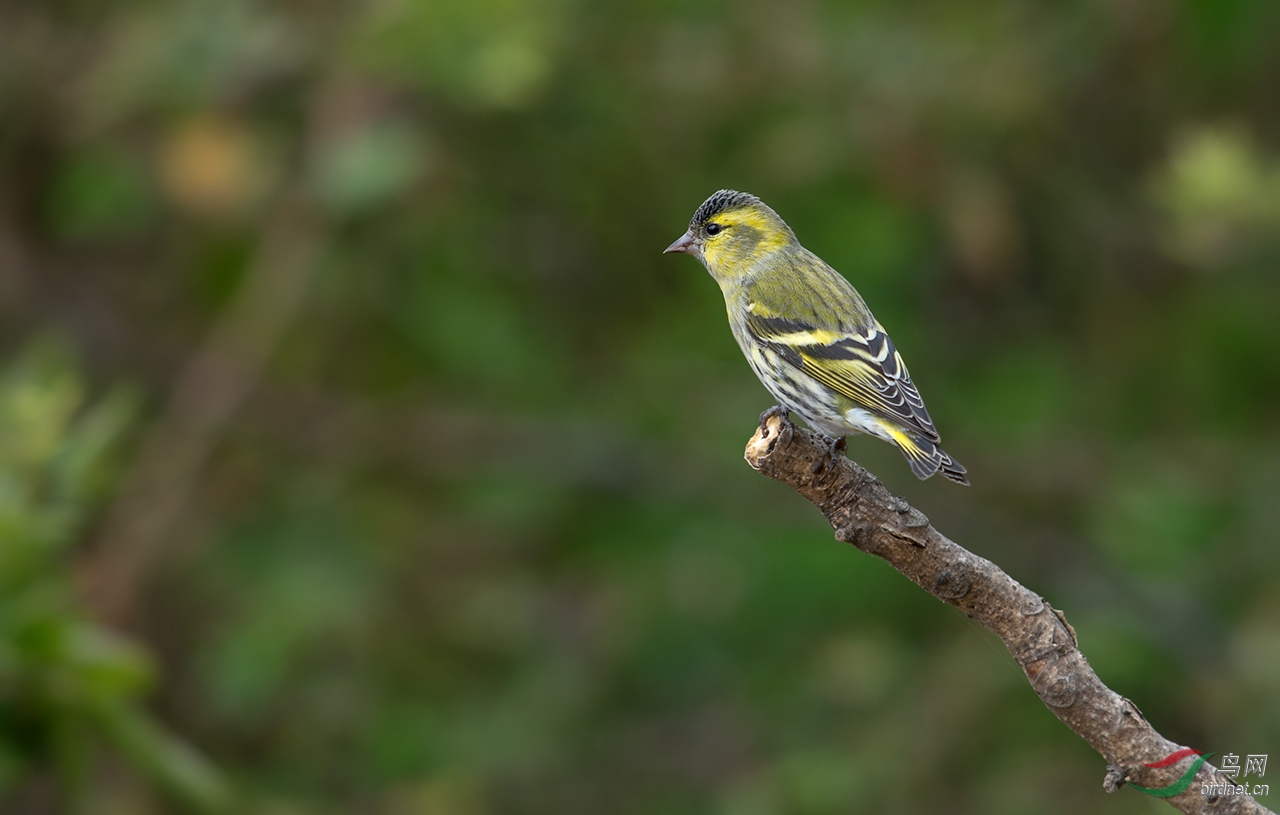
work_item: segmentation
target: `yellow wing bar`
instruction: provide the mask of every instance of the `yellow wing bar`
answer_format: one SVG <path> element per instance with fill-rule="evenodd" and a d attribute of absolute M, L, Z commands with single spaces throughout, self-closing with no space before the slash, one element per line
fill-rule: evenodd
<path fill-rule="evenodd" d="M 756 340 L 771 347 L 790 364 L 874 414 L 915 431 L 937 443 L 939 436 L 900 356 L 887 334 L 878 323 L 869 327 L 862 333 L 849 333 L 814 327 L 794 318 L 766 317 L 752 313 L 747 316 L 747 328 Z"/>

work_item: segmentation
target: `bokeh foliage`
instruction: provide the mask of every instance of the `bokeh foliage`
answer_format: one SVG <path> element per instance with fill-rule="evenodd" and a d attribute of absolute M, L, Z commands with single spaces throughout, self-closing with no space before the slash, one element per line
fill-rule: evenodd
<path fill-rule="evenodd" d="M 739 453 L 767 399 L 730 339 L 716 287 L 690 259 L 659 256 L 708 193 L 725 185 L 758 192 L 863 292 L 904 353 L 951 452 L 971 470 L 973 489 L 913 479 L 895 450 L 855 438 L 849 451 L 959 541 L 996 561 L 1068 614 L 1095 669 L 1171 738 L 1214 753 L 1280 753 L 1280 429 L 1280 48 L 1280 7 L 1271 0 L 729 3 L 407 0 L 362 3 L 201 0 L 96 3 L 57 0 L 0 9 L 0 341 L 4 349 L 0 454 L 0 810 L 160 813 L 234 800 L 237 813 L 527 813 L 1132 813 L 1159 807 L 1132 791 L 1102 794 L 1103 763 L 1043 709 L 997 642 L 881 565 L 835 544 L 812 508 L 742 465 Z M 152 429 L 166 422 L 207 444 L 183 505 L 117 620 L 75 594 L 110 562 L 113 521 Z M 227 419 L 184 420 L 192 403 L 169 396 L 202 357 L 253 383 Z M 290 284 L 306 291 L 300 311 L 279 306 Z"/>
<path fill-rule="evenodd" d="M 197 753 L 157 725 L 137 702 L 154 683 L 153 659 L 137 645 L 86 618 L 72 597 L 73 547 L 119 466 L 110 456 L 134 411 L 135 399 L 119 389 L 85 406 L 83 385 L 58 349 L 41 341 L 10 364 L 0 391 L 0 576 L 0 787 L 10 788 L 48 768 L 55 769 L 66 809 L 76 809 L 93 798 L 93 755 L 104 746 L 129 761 L 150 780 L 196 809 L 219 809 L 226 799 L 222 781 Z"/>

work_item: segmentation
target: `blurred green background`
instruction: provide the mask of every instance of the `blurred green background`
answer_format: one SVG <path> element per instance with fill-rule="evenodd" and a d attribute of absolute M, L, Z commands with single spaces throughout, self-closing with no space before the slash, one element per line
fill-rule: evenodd
<path fill-rule="evenodd" d="M 969 468 L 974 487 L 916 481 L 889 445 L 853 438 L 849 452 L 961 543 L 997 562 L 1067 613 L 1095 670 L 1173 740 L 1215 753 L 1280 753 L 1280 47 L 1280 5 L 1271 0 L 962 2 L 459 0 L 98 2 L 54 0 L 0 8 L 0 812 L 125 815 L 170 812 L 439 814 L 1138 813 L 1170 811 L 1132 790 L 1103 794 L 1104 762 L 1044 709 L 999 641 L 878 562 L 836 542 L 813 507 L 745 466 L 740 453 L 769 399 L 731 341 L 718 288 L 692 259 L 660 255 L 709 192 L 728 186 L 758 193 L 863 292 L 907 358 L 950 451 Z"/>

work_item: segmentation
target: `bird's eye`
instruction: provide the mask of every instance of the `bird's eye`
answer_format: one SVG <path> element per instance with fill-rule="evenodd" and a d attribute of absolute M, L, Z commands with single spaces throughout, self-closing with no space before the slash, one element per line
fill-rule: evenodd
<path fill-rule="evenodd" d="M 712 222 L 707 225 L 706 231 L 708 235 L 715 235 L 721 232 L 723 228 L 719 223 Z"/>

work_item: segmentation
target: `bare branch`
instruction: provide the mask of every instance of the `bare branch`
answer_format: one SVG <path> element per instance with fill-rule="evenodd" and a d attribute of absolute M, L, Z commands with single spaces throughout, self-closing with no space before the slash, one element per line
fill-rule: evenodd
<path fill-rule="evenodd" d="M 746 447 L 745 460 L 764 475 L 789 485 L 821 511 L 834 528 L 836 538 L 883 559 L 929 593 L 960 610 L 1000 637 L 1047 708 L 1098 751 L 1109 765 L 1104 786 L 1110 793 L 1127 782 L 1153 789 L 1174 784 L 1190 766 L 1185 760 L 1159 770 L 1146 767 L 1183 748 L 1157 733 L 1133 703 L 1103 685 L 1079 649 L 1075 633 L 1062 614 L 989 561 L 970 552 L 939 533 L 922 513 L 891 493 L 867 470 L 840 455 L 829 461 L 826 441 L 771 411 Z M 1257 815 L 1271 812 L 1247 795 L 1205 796 L 1201 786 L 1236 783 L 1205 762 L 1183 793 L 1164 799 L 1178 811 L 1195 815 Z"/>

